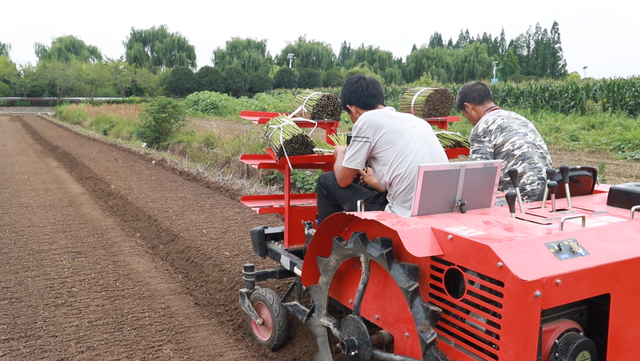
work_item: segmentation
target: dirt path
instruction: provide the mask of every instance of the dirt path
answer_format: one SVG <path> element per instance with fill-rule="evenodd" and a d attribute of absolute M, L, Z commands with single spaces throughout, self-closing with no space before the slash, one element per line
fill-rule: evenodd
<path fill-rule="evenodd" d="M 72 359 L 235 360 L 304 360 L 313 358 L 316 345 L 305 328 L 297 327 L 289 348 L 275 353 L 258 346 L 251 340 L 237 301 L 237 290 L 242 287 L 241 272 L 243 263 L 257 260 L 252 255 L 248 231 L 251 226 L 274 223 L 274 218 L 257 215 L 239 203 L 233 195 L 210 184 L 201 184 L 144 157 L 79 135 L 37 116 L 0 116 L 0 345 L 0 360 Z"/>

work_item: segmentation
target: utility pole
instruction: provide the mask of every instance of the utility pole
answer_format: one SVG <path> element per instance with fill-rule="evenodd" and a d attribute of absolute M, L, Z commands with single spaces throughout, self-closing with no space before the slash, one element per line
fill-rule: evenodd
<path fill-rule="evenodd" d="M 491 84 L 494 84 L 498 82 L 498 78 L 496 76 L 496 70 L 500 68 L 502 68 L 502 66 L 497 67 L 497 65 L 499 62 L 500 61 L 495 61 L 492 63 L 493 67 L 493 77 L 491 80 Z"/>
<path fill-rule="evenodd" d="M 289 60 L 289 68 L 292 68 L 292 62 L 294 58 L 295 60 L 295 57 L 293 53 L 288 53 L 287 57 Z"/>

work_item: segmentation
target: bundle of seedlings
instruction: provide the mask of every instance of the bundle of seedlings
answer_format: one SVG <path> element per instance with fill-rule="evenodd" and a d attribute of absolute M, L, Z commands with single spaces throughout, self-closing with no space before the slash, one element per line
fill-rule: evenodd
<path fill-rule="evenodd" d="M 437 118 L 449 116 L 454 105 L 455 99 L 452 93 L 447 88 L 430 88 L 419 87 L 409 89 L 404 92 L 400 99 L 399 106 L 399 112 L 410 113 L 422 118 Z"/>
<path fill-rule="evenodd" d="M 470 148 L 470 140 L 468 136 L 464 136 L 456 132 L 442 131 L 435 127 L 434 126 L 434 131 L 443 148 Z"/>
<path fill-rule="evenodd" d="M 342 107 L 339 99 L 336 95 L 331 93 L 315 92 L 311 90 L 304 90 L 295 97 L 293 103 L 294 111 L 301 107 L 300 116 L 307 119 L 316 120 L 328 120 L 339 121 L 342 111 Z"/>
<path fill-rule="evenodd" d="M 341 146 L 348 146 L 348 137 L 346 133 L 340 133 L 338 134 L 331 134 L 328 136 L 332 142 L 336 145 Z M 316 140 L 315 143 L 316 151 L 320 153 L 330 153 L 334 151 L 334 147 L 326 142 L 321 140 Z"/>
<path fill-rule="evenodd" d="M 276 154 L 278 161 L 284 156 L 288 156 L 314 154 L 315 144 L 308 134 L 301 129 L 291 118 L 285 115 L 279 115 L 268 122 L 265 126 L 265 139 L 270 149 Z"/>

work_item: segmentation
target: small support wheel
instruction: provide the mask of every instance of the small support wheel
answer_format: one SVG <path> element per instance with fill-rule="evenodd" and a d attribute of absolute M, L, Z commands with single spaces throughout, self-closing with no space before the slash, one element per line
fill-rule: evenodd
<path fill-rule="evenodd" d="M 249 297 L 250 301 L 256 312 L 261 318 L 262 322 L 258 323 L 253 320 L 247 315 L 247 318 L 250 330 L 254 339 L 264 346 L 274 351 L 279 349 L 284 346 L 288 338 L 288 334 L 289 326 L 285 308 L 280 304 L 278 295 L 272 290 L 265 288 L 257 288 Z"/>

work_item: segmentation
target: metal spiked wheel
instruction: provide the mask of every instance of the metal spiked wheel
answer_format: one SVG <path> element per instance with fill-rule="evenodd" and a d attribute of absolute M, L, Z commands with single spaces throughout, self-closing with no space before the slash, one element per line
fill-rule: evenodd
<path fill-rule="evenodd" d="M 307 323 L 318 339 L 319 354 L 315 357 L 317 361 L 323 361 L 332 359 L 326 327 L 340 340 L 340 349 L 346 361 L 381 360 L 448 360 L 445 354 L 436 346 L 437 335 L 433 328 L 437 322 L 441 313 L 441 309 L 424 301 L 419 291 L 418 277 L 419 271 L 418 265 L 398 262 L 395 258 L 391 238 L 378 237 L 372 243 L 364 232 L 354 232 L 347 243 L 340 237 L 334 237 L 331 254 L 328 258 L 318 257 L 320 276 L 317 284 L 308 287 L 315 306 L 314 317 Z M 382 267 L 394 280 L 403 296 L 416 328 L 422 359 L 410 358 L 373 349 L 370 339 L 361 315 L 363 301 L 369 282 L 372 261 Z M 346 317 L 340 322 L 328 313 L 329 292 L 334 277 L 342 264 L 352 258 L 359 258 L 361 265 L 360 269 L 361 275 L 352 303 L 352 314 Z M 319 326 L 324 326 L 322 332 L 317 331 Z M 336 282 L 338 288 L 341 281 Z"/>

